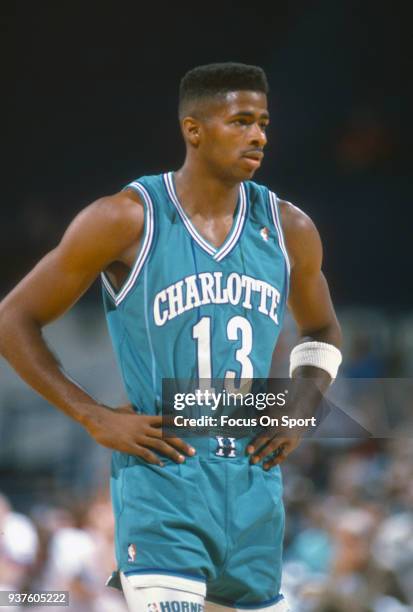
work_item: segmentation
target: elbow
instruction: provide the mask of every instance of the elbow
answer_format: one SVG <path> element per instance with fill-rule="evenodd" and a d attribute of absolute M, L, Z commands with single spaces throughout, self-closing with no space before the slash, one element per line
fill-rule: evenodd
<path fill-rule="evenodd" d="M 26 322 L 24 317 L 18 308 L 13 304 L 14 303 L 6 298 L 0 303 L 0 355 L 8 359 L 8 355 L 12 349 L 13 339 L 17 337 L 19 331 L 25 326 Z"/>
<path fill-rule="evenodd" d="M 4 310 L 2 306 L 2 303 L 0 303 L 0 355 L 3 356 L 4 354 L 4 341 L 6 333 L 6 328 Z"/>
<path fill-rule="evenodd" d="M 7 337 L 9 333 L 10 327 L 10 314 L 8 306 L 3 300 L 0 304 L 0 355 L 4 357 L 5 353 L 7 344 Z"/>

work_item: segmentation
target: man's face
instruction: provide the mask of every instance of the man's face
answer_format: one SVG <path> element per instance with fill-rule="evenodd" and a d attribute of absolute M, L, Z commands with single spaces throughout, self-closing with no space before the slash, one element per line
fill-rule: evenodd
<path fill-rule="evenodd" d="M 208 165 L 214 173 L 224 179 L 231 181 L 246 180 L 252 178 L 256 170 L 260 167 L 263 156 L 263 150 L 267 142 L 266 131 L 269 121 L 266 94 L 253 91 L 236 91 L 229 93 L 210 102 L 203 117 L 200 121 L 200 138 L 198 152 L 204 163 Z"/>

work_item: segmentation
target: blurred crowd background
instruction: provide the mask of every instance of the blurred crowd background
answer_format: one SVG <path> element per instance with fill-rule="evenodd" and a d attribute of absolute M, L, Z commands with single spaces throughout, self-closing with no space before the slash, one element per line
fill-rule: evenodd
<path fill-rule="evenodd" d="M 411 380 L 413 369 L 413 283 L 411 269 L 412 188 L 411 105 L 410 61 L 412 42 L 406 3 L 397 0 L 388 5 L 369 0 L 293 0 L 258 6 L 231 1 L 206 5 L 153 3 L 145 8 L 131 3 L 11 3 L 1 36 L 8 49 L 3 100 L 12 101 L 12 146 L 7 147 L 2 175 L 1 238 L 0 245 L 1 297 L 58 241 L 68 222 L 88 202 L 119 189 L 136 176 L 178 168 L 184 156 L 176 114 L 178 82 L 186 70 L 200 63 L 230 60 L 262 65 L 269 77 L 271 122 L 267 157 L 257 179 L 306 210 L 318 225 L 325 248 L 324 268 L 345 334 L 343 379 Z M 403 612 L 413 609 L 413 431 L 401 420 L 383 437 L 328 439 L 304 442 L 283 467 L 287 516 L 283 588 L 295 612 Z M 2 361 L 0 365 L 0 589 L 69 589 L 74 612 L 125 612 L 122 598 L 102 585 L 113 568 L 113 521 L 108 496 L 109 452 L 93 443 L 84 431 L 27 389 Z M 100 305 L 100 289 L 97 282 L 71 313 L 46 330 L 46 336 L 70 374 L 101 401 L 114 406 L 125 399 L 109 343 Z M 283 375 L 295 331 L 289 319 L 274 360 L 274 375 Z M 405 398 L 389 397 L 397 412 L 406 413 L 412 407 Z M 373 391 L 362 399 L 371 414 L 376 407 Z"/>

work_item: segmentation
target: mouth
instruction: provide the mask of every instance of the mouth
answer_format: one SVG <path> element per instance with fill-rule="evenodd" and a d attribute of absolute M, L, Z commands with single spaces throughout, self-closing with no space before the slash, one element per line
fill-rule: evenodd
<path fill-rule="evenodd" d="M 246 153 L 242 155 L 242 158 L 246 160 L 251 168 L 258 168 L 261 164 L 261 162 L 263 158 L 263 153 L 259 151 L 252 151 Z"/>
<path fill-rule="evenodd" d="M 256 161 L 257 161 L 261 162 L 263 158 L 264 155 L 262 151 L 253 150 L 255 151 L 251 151 L 244 153 L 242 157 Z"/>

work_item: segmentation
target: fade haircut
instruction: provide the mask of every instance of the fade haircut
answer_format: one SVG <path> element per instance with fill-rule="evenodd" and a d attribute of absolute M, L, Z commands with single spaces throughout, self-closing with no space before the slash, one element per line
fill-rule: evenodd
<path fill-rule="evenodd" d="M 243 91 L 247 90 L 261 92 L 268 95 L 269 88 L 267 79 L 264 70 L 257 66 L 231 62 L 216 63 L 198 66 L 192 69 L 185 74 L 180 83 L 179 96 L 179 117 L 181 118 L 191 110 L 201 101 L 225 94 L 234 91 Z"/>

